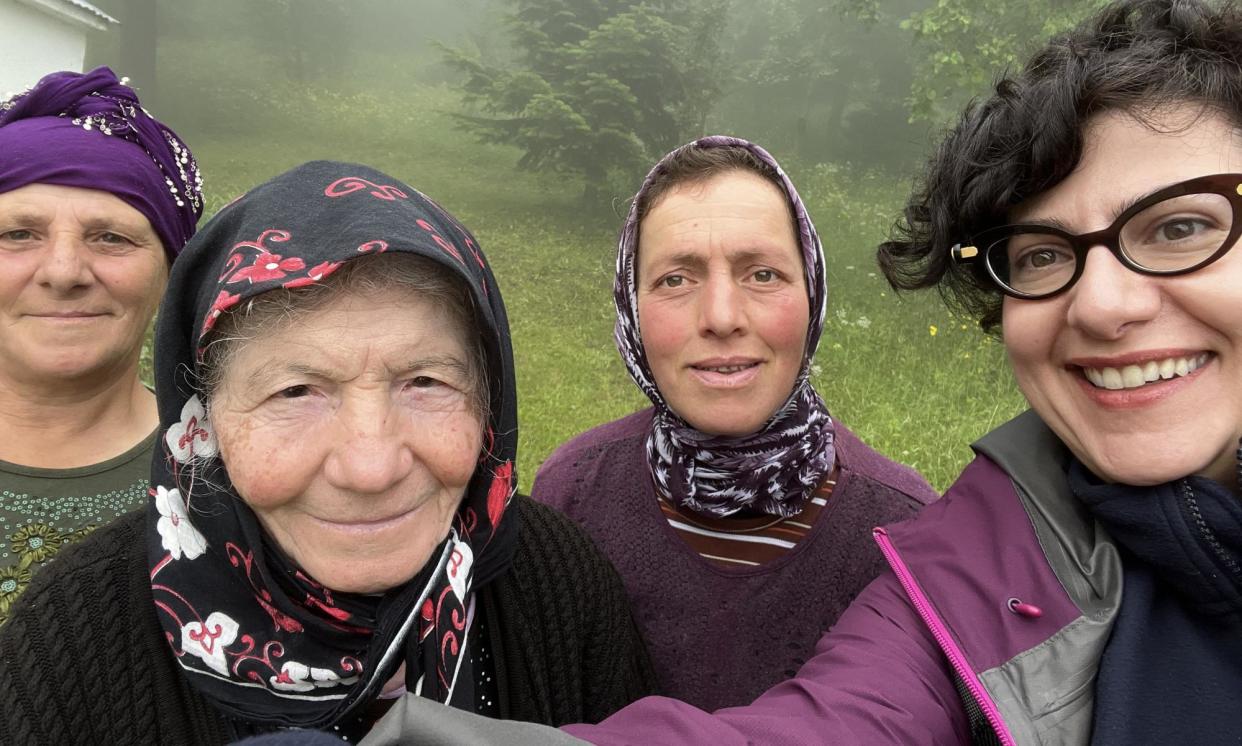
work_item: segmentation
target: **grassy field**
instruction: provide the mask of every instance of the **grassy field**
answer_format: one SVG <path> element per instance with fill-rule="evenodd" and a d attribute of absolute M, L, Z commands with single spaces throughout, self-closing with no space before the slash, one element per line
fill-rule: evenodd
<path fill-rule="evenodd" d="M 318 158 L 359 161 L 387 171 L 436 198 L 476 233 L 498 276 L 509 311 L 517 360 L 521 435 L 519 472 L 521 486 L 528 490 L 536 468 L 559 443 L 582 431 L 646 405 L 646 400 L 629 379 L 611 340 L 613 313 L 610 293 L 618 219 L 604 205 L 597 213 L 583 214 L 577 183 L 554 176 L 515 171 L 516 150 L 478 144 L 457 128 L 449 112 L 458 106 L 453 94 L 443 88 L 408 86 L 400 90 L 340 97 L 309 91 L 296 95 L 230 91 L 228 108 L 208 103 L 171 121 L 196 152 L 205 173 L 209 214 L 248 188 L 297 163 Z M 882 453 L 920 469 L 937 488 L 945 489 L 970 457 L 969 442 L 1022 409 L 1000 346 L 968 320 L 951 317 L 933 293 L 896 297 L 876 271 L 873 253 L 909 187 L 900 181 L 826 165 L 803 169 L 786 162 L 808 205 L 826 247 L 829 275 L 829 313 L 813 377 L 834 415 Z"/>

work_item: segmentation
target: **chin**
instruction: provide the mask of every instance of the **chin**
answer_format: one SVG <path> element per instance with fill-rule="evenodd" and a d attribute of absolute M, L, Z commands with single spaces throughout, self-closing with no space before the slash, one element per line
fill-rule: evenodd
<path fill-rule="evenodd" d="M 1194 474 L 1203 474 L 1211 464 L 1178 460 L 1156 461 L 1141 458 L 1142 452 L 1136 452 L 1123 458 L 1105 462 L 1080 458 L 1092 473 L 1105 481 L 1139 487 L 1163 484 Z"/>
<path fill-rule="evenodd" d="M 321 584 L 338 593 L 372 594 L 381 593 L 404 584 L 418 575 L 430 558 L 424 555 L 417 557 L 396 557 L 389 560 L 378 560 L 370 558 L 348 557 L 330 559 L 317 563 L 318 567 L 306 566 L 307 571 Z"/>

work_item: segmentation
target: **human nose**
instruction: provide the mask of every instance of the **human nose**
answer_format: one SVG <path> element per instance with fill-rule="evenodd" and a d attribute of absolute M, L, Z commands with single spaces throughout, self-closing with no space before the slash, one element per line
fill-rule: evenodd
<path fill-rule="evenodd" d="M 374 401 L 345 401 L 336 412 L 338 436 L 325 463 L 325 475 L 329 483 L 339 489 L 361 494 L 380 494 L 400 483 L 412 470 L 414 457 L 397 426 L 397 417 L 388 404 Z"/>
<path fill-rule="evenodd" d="M 1161 304 L 1160 278 L 1136 273 L 1125 266 L 1103 245 L 1093 247 L 1086 252 L 1082 274 L 1077 282 L 1069 291 L 1071 299 L 1067 317 L 1069 324 L 1096 338 L 1110 340 L 1120 339 L 1131 325 L 1152 320 L 1159 312 Z"/>
<path fill-rule="evenodd" d="M 720 337 L 729 336 L 745 328 L 746 317 L 739 291 L 730 277 L 713 276 L 705 283 L 700 302 L 700 329 L 702 333 Z"/>
<path fill-rule="evenodd" d="M 63 293 L 93 283 L 93 276 L 88 259 L 84 255 L 86 248 L 79 237 L 63 233 L 53 233 L 50 237 L 36 274 L 36 279 L 40 284 Z"/>

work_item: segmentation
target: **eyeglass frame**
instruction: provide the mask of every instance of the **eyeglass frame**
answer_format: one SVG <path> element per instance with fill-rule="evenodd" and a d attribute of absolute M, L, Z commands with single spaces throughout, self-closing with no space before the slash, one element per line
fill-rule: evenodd
<path fill-rule="evenodd" d="M 1088 233 L 1073 234 L 1052 226 L 1036 224 L 1009 224 L 988 229 L 971 238 L 968 244 L 958 243 L 949 248 L 952 261 L 959 264 L 973 264 L 980 261 L 992 283 L 1005 295 L 1024 300 L 1041 300 L 1053 297 L 1067 291 L 1077 283 L 1085 270 L 1087 251 L 1097 246 L 1105 246 L 1123 266 L 1141 275 L 1167 277 L 1192 273 L 1215 262 L 1231 250 L 1242 233 L 1242 173 L 1222 173 L 1197 177 L 1162 188 L 1140 199 L 1120 214 L 1109 227 Z M 1171 270 L 1159 270 L 1143 267 L 1127 255 L 1120 242 L 1122 230 L 1131 218 L 1158 203 L 1173 198 L 1190 194 L 1215 194 L 1226 198 L 1232 207 L 1233 215 L 1229 233 L 1218 249 L 1203 260 L 1187 268 Z M 1075 257 L 1074 272 L 1062 287 L 1048 293 L 1024 293 L 1010 286 L 999 278 L 987 258 L 988 253 L 1004 239 L 1012 236 L 1033 233 L 1052 235 L 1066 240 Z"/>

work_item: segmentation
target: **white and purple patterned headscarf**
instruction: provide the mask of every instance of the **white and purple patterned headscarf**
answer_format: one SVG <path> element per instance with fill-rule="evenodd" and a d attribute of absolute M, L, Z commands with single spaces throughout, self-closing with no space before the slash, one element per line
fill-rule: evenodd
<path fill-rule="evenodd" d="M 832 419 L 809 379 L 810 366 L 822 332 L 826 303 L 826 286 L 822 245 L 795 187 L 772 156 L 760 146 L 731 136 L 710 136 L 693 141 L 666 155 L 649 173 L 633 201 L 619 239 L 614 295 L 617 312 L 615 340 L 631 376 L 656 407 L 647 444 L 648 461 L 657 491 L 675 504 L 707 515 L 727 516 L 745 508 L 785 518 L 799 513 L 808 497 L 830 473 L 835 463 Z M 636 268 L 639 228 L 637 206 L 667 163 L 689 148 L 742 148 L 775 170 L 797 224 L 811 314 L 801 368 L 788 399 L 756 433 L 738 437 L 712 435 L 695 429 L 669 407 L 655 383 L 642 342 L 637 307 Z"/>

